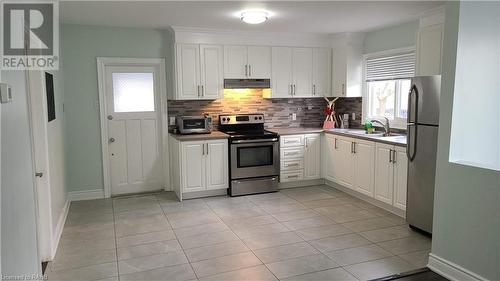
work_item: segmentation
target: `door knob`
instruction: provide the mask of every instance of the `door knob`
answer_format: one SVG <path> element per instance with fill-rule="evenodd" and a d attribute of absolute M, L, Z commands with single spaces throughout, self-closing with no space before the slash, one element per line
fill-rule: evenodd
<path fill-rule="evenodd" d="M 43 177 L 43 173 L 41 172 L 36 172 L 35 175 L 35 177 L 41 177 L 39 178 Z"/>
<path fill-rule="evenodd" d="M 108 115 L 107 118 L 109 120 L 113 120 L 113 116 L 112 115 Z"/>
<path fill-rule="evenodd" d="M 115 138 L 110 138 L 109 141 L 111 143 L 115 142 Z"/>

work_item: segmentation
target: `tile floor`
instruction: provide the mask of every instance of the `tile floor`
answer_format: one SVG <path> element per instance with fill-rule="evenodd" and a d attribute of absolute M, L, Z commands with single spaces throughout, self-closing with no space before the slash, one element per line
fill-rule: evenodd
<path fill-rule="evenodd" d="M 282 190 L 281 192 L 240 197 L 215 197 L 177 202 L 173 194 L 167 193 L 121 198 L 72 202 L 55 260 L 47 266 L 48 281 L 104 280 L 109 281 L 167 280 L 172 281 L 195 280 L 288 280 L 368 280 L 411 270 L 425 266 L 431 245 L 430 239 L 410 230 L 403 219 L 328 186 L 317 186 Z"/>

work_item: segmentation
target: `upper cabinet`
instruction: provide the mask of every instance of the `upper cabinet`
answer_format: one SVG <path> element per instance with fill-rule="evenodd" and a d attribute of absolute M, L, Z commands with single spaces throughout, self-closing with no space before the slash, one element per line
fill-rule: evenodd
<path fill-rule="evenodd" d="M 444 13 L 437 13 L 430 16 L 420 19 L 420 25 L 418 33 L 416 51 L 416 69 L 415 73 L 420 76 L 425 75 L 440 75 L 441 71 L 442 49 L 443 45 L 444 23 Z"/>
<path fill-rule="evenodd" d="M 362 34 L 343 34 L 335 37 L 334 42 L 332 61 L 332 96 L 337 97 L 362 97 L 362 86 L 363 40 L 364 38 Z"/>
<path fill-rule="evenodd" d="M 229 45 L 224 47 L 224 78 L 235 79 L 247 78 L 266 79 L 270 79 L 271 75 L 271 48 L 264 46 L 239 46 Z"/>
<path fill-rule="evenodd" d="M 212 100 L 222 97 L 223 93 L 223 47 L 219 45 L 178 44 L 176 44 L 175 49 L 176 56 L 175 65 L 175 88 L 174 99 L 181 100 Z"/>
<path fill-rule="evenodd" d="M 330 92 L 331 76 L 331 50 L 328 48 L 308 48 L 286 47 L 272 47 L 272 98 L 291 98 L 314 97 L 328 96 Z"/>

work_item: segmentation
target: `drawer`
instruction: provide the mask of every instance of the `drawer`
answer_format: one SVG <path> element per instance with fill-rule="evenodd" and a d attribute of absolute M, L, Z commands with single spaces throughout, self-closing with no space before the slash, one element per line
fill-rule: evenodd
<path fill-rule="evenodd" d="M 302 158 L 304 153 L 304 148 L 301 146 L 297 147 L 284 147 L 280 148 L 280 155 L 282 160 L 285 159 L 291 159 L 298 158 Z"/>
<path fill-rule="evenodd" d="M 303 159 L 301 158 L 299 159 L 285 159 L 281 160 L 281 170 L 284 171 L 299 170 L 303 169 Z"/>
<path fill-rule="evenodd" d="M 289 135 L 285 136 L 281 136 L 281 147 L 285 147 L 302 146 L 304 145 L 304 136 L 302 135 Z"/>
<path fill-rule="evenodd" d="M 298 181 L 303 179 L 303 171 L 301 170 L 297 170 L 299 171 L 294 171 L 282 172 L 280 176 L 280 182 L 287 182 Z"/>

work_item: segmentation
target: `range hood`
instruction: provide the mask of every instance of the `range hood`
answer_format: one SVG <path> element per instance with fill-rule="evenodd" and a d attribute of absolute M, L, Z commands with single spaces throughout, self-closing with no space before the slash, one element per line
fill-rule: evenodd
<path fill-rule="evenodd" d="M 266 89 L 270 88 L 270 79 L 224 79 L 224 89 Z"/>

